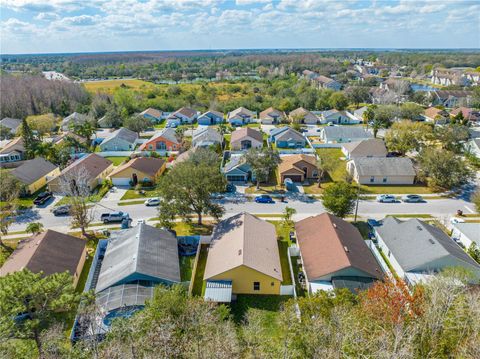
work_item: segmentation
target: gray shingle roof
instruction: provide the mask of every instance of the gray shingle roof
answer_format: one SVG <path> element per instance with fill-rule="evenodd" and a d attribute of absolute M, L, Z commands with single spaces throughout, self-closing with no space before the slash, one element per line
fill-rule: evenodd
<path fill-rule="evenodd" d="M 216 129 L 211 127 L 207 127 L 200 130 L 197 129 L 193 134 L 192 143 L 194 145 L 198 145 L 202 143 L 216 143 L 221 144 L 223 141 L 223 137 Z"/>
<path fill-rule="evenodd" d="M 121 128 L 117 130 L 108 135 L 102 142 L 102 144 L 104 144 L 116 138 L 122 139 L 131 144 L 133 144 L 138 137 L 137 133 L 126 128 Z"/>
<path fill-rule="evenodd" d="M 442 270 L 444 268 L 435 268 L 434 265 L 429 266 L 428 264 L 440 259 L 444 259 L 451 265 L 462 266 L 475 271 L 480 274 L 480 266 L 469 256 L 448 236 L 440 229 L 417 219 L 411 219 L 404 222 L 392 217 L 387 217 L 383 222 L 382 226 L 376 228 L 378 233 L 402 268 L 405 272 L 410 271 L 424 270 L 425 267 L 432 271 Z"/>
<path fill-rule="evenodd" d="M 290 140 L 300 141 L 304 141 L 306 140 L 304 136 L 299 132 L 291 128 L 289 128 L 283 132 L 280 133 L 276 138 L 276 140 L 281 140 L 285 141 Z"/>
<path fill-rule="evenodd" d="M 39 157 L 34 159 L 23 162 L 23 164 L 9 172 L 23 183 L 29 185 L 33 183 L 39 179 L 45 176 L 58 167 L 43 158 Z"/>
<path fill-rule="evenodd" d="M 17 129 L 21 124 L 23 122 L 19 119 L 9 118 L 4 118 L 0 121 L 0 125 L 6 127 L 10 129 L 12 133 L 15 133 Z"/>
<path fill-rule="evenodd" d="M 165 280 L 173 282 L 180 282 L 180 273 L 177 240 L 174 235 L 167 231 L 159 229 L 144 224 L 140 224 L 135 227 L 120 232 L 109 241 L 101 269 L 96 288 L 97 293 L 111 286 L 117 285 L 131 275 L 136 273 L 160 280 Z"/>
<path fill-rule="evenodd" d="M 455 227 L 467 237 L 471 240 L 480 245 L 480 223 L 456 223 L 452 225 Z"/>
<path fill-rule="evenodd" d="M 370 158 L 366 157 L 360 157 L 352 160 L 359 176 L 412 176 L 416 175 L 412 162 L 409 158 L 382 157 L 374 157 Z"/>
<path fill-rule="evenodd" d="M 381 157 L 382 156 L 386 156 L 388 152 L 384 143 L 382 139 L 369 139 L 365 140 L 347 143 L 343 145 L 344 149 L 348 151 L 351 157 L 360 157 L 377 156 Z"/>
<path fill-rule="evenodd" d="M 175 129 L 171 128 L 165 128 L 160 131 L 155 133 L 153 137 L 150 139 L 146 141 L 149 142 L 157 138 L 162 137 L 174 143 L 180 144 L 176 136 L 176 132 Z"/>
<path fill-rule="evenodd" d="M 341 138 L 345 139 L 352 138 L 372 138 L 373 135 L 361 127 L 349 126 L 330 126 L 323 129 L 324 133 L 327 138 Z"/>

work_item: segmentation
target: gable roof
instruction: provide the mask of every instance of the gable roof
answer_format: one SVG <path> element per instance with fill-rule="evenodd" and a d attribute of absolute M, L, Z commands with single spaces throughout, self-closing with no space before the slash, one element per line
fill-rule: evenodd
<path fill-rule="evenodd" d="M 111 133 L 103 140 L 101 144 L 104 144 L 114 139 L 121 139 L 131 144 L 132 144 L 136 141 L 138 137 L 137 133 L 126 128 L 123 127 Z"/>
<path fill-rule="evenodd" d="M 165 162 L 165 160 L 159 158 L 147 157 L 138 157 L 120 166 L 111 173 L 110 177 L 114 176 L 128 168 L 131 168 L 153 177 L 154 177 L 163 166 Z"/>
<path fill-rule="evenodd" d="M 336 81 L 328 77 L 322 75 L 318 75 L 314 80 L 318 82 L 324 84 L 326 84 L 331 83 Z"/>
<path fill-rule="evenodd" d="M 316 167 L 316 160 L 314 156 L 307 155 L 303 154 L 291 154 L 293 155 L 289 155 L 283 156 L 281 157 L 281 161 L 278 167 L 278 169 L 279 173 L 283 173 L 293 168 L 303 173 L 303 169 L 299 167 L 297 167 L 297 164 L 302 161 L 309 163 L 311 165 Z"/>
<path fill-rule="evenodd" d="M 426 109 L 424 113 L 425 116 L 430 118 L 435 119 L 436 116 L 448 117 L 448 112 L 444 110 L 433 107 L 430 107 Z"/>
<path fill-rule="evenodd" d="M 263 142 L 263 136 L 261 132 L 252 128 L 248 127 L 243 127 L 237 129 L 231 133 L 231 143 L 241 140 L 246 137 L 250 137 L 260 142 Z"/>
<path fill-rule="evenodd" d="M 190 118 L 194 117 L 197 113 L 197 111 L 193 109 L 185 107 L 181 107 L 181 108 L 169 115 L 168 118 L 175 118 L 177 114 L 182 114 L 182 115 L 187 117 Z"/>
<path fill-rule="evenodd" d="M 300 107 L 294 110 L 289 113 L 289 117 L 291 118 L 294 116 L 298 116 L 304 118 L 306 118 L 305 117 L 318 119 L 318 117 L 316 115 L 302 107 Z"/>
<path fill-rule="evenodd" d="M 237 116 L 241 116 L 252 117 L 252 119 L 255 115 L 255 113 L 246 108 L 242 107 L 240 107 L 228 113 L 228 118 L 230 119 Z"/>
<path fill-rule="evenodd" d="M 50 275 L 56 273 L 60 273 L 68 271 L 72 276 L 76 271 L 87 243 L 83 239 L 48 229 L 44 232 L 21 241 L 15 250 L 0 269 L 0 277 L 23 269 L 27 269 L 35 273 L 42 271 L 45 275 Z"/>
<path fill-rule="evenodd" d="M 22 137 L 18 137 L 8 142 L 8 143 L 5 147 L 0 150 L 0 154 L 6 154 L 10 153 L 14 151 L 23 152 L 21 153 L 25 152 L 25 148 L 23 143 L 23 139 Z"/>
<path fill-rule="evenodd" d="M 176 132 L 175 129 L 171 128 L 163 128 L 161 131 L 157 132 L 149 139 L 140 146 L 139 149 L 144 149 L 148 143 L 149 143 L 158 139 L 159 138 L 163 138 L 173 143 L 178 144 L 179 144 L 179 142 L 176 136 Z"/>
<path fill-rule="evenodd" d="M 152 117 L 160 119 L 162 115 L 162 112 L 156 109 L 152 108 L 147 108 L 147 109 L 141 112 L 140 115 L 148 115 Z"/>
<path fill-rule="evenodd" d="M 114 236 L 109 241 L 102 264 L 96 288 L 97 293 L 126 279 L 131 275 L 137 273 L 160 280 L 166 280 L 174 282 L 180 282 L 180 274 L 177 239 L 173 234 L 165 230 L 159 229 L 142 223 L 134 227 L 126 230 L 120 231 Z"/>
<path fill-rule="evenodd" d="M 223 220 L 216 226 L 212 235 L 212 240 L 209 249 L 204 278 L 205 280 L 243 265 L 276 279 L 282 281 L 282 274 L 275 226 L 248 213 L 244 212 Z"/>
<path fill-rule="evenodd" d="M 72 122 L 76 124 L 81 124 L 87 121 L 88 117 L 87 115 L 81 114 L 77 112 L 73 112 L 73 113 L 66 117 L 62 120 L 62 126 L 68 125 L 71 121 Z"/>
<path fill-rule="evenodd" d="M 269 136 L 273 136 L 273 137 L 285 131 L 286 131 L 291 128 L 287 126 L 282 126 L 284 127 L 276 127 L 270 130 L 269 135 Z"/>
<path fill-rule="evenodd" d="M 245 156 L 241 155 L 243 156 L 232 156 L 229 161 L 224 165 L 223 170 L 224 173 L 227 173 L 236 168 L 246 163 L 246 161 Z"/>
<path fill-rule="evenodd" d="M 372 138 L 373 136 L 372 134 L 361 127 L 351 126 L 329 126 L 322 129 L 322 130 L 327 138 L 341 138 L 345 139 L 352 138 Z"/>
<path fill-rule="evenodd" d="M 200 143 L 207 142 L 212 144 L 217 143 L 221 144 L 223 141 L 223 137 L 215 128 L 211 127 L 207 127 L 207 128 L 198 129 L 193 133 L 192 142 L 194 145 L 198 145 Z"/>
<path fill-rule="evenodd" d="M 209 110 L 205 112 L 198 117 L 205 117 L 203 116 L 210 117 L 209 114 L 215 115 L 222 118 L 223 119 L 224 114 L 221 112 L 213 110 Z"/>
<path fill-rule="evenodd" d="M 402 176 L 415 176 L 416 174 L 412 161 L 408 158 L 396 157 L 360 157 L 352 160 L 359 176 L 373 176 L 377 175 Z"/>
<path fill-rule="evenodd" d="M 417 219 L 411 219 L 403 222 L 393 217 L 388 217 L 383 220 L 383 224 L 375 229 L 377 232 L 404 271 L 414 271 L 436 260 L 443 258 L 449 258 L 460 265 L 471 268 L 480 273 L 480 265 L 477 263 L 467 254 L 447 235 L 440 229 Z M 444 268 L 431 268 L 431 270 L 440 270 Z"/>
<path fill-rule="evenodd" d="M 95 178 L 112 165 L 111 161 L 94 153 L 91 153 L 79 159 L 63 169 L 59 177 L 65 175 L 71 171 L 75 170 L 77 168 L 84 167 L 90 176 L 90 178 Z"/>
<path fill-rule="evenodd" d="M 379 139 L 369 139 L 361 141 L 357 141 L 344 144 L 343 147 L 352 156 L 362 157 L 362 156 L 366 157 L 371 156 L 381 156 L 385 157 L 388 152 L 383 140 Z"/>
<path fill-rule="evenodd" d="M 301 253 L 303 262 L 307 276 L 310 281 L 315 280 L 320 277 L 328 275 L 348 267 L 353 267 L 362 271 L 374 278 L 380 278 L 382 274 L 377 262 L 367 246 L 359 231 L 350 223 L 328 213 L 324 213 L 319 215 L 307 218 L 296 223 L 295 227 L 297 238 Z"/>
<path fill-rule="evenodd" d="M 29 185 L 33 183 L 42 177 L 43 177 L 59 167 L 41 157 L 37 157 L 37 158 L 30 160 L 25 161 L 19 166 L 10 171 L 10 173 L 23 183 Z"/>
<path fill-rule="evenodd" d="M 275 141 L 281 140 L 286 141 L 293 140 L 297 141 L 301 140 L 302 141 L 306 141 L 305 137 L 299 132 L 289 127 L 287 129 L 281 132 L 275 137 Z"/>
<path fill-rule="evenodd" d="M 473 241 L 479 246 L 480 244 L 480 223 L 454 223 L 453 226 L 455 228 L 462 233 L 468 238 Z"/>
<path fill-rule="evenodd" d="M 272 107 L 269 108 L 261 112 L 259 116 L 260 119 L 264 119 L 269 117 L 273 117 L 280 118 L 280 119 L 285 117 L 285 113 Z"/>
<path fill-rule="evenodd" d="M 11 118 L 5 117 L 7 118 L 3 118 L 0 122 L 0 125 L 6 127 L 10 129 L 12 133 L 15 133 L 18 127 L 21 125 L 22 121 L 23 120 Z"/>
<path fill-rule="evenodd" d="M 366 106 L 364 106 L 360 108 L 353 111 L 353 114 L 357 117 L 361 117 L 362 119 L 364 112 L 369 108 Z"/>

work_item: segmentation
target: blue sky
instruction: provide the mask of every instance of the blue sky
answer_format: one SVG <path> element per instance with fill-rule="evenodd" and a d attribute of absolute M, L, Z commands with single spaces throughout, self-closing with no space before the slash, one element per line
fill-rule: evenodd
<path fill-rule="evenodd" d="M 0 0 L 1 41 L 1 53 L 30 53 L 155 50 L 222 49 L 249 48 L 465 48 L 480 48 L 480 0 L 337 0 L 95 0 Z"/>

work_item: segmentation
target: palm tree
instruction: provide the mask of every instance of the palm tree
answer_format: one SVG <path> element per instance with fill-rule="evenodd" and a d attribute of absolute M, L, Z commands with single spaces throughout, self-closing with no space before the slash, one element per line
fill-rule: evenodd
<path fill-rule="evenodd" d="M 43 233 L 44 228 L 43 224 L 39 222 L 32 222 L 27 225 L 26 230 L 27 232 L 32 234 L 32 235 L 41 233 L 42 231 Z"/>

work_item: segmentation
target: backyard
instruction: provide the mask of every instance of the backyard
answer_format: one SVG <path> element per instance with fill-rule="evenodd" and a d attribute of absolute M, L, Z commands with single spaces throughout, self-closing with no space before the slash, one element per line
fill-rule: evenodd
<path fill-rule="evenodd" d="M 207 260 L 208 250 L 208 244 L 203 244 L 200 246 L 200 250 L 197 255 L 197 261 L 193 268 L 194 272 L 192 275 L 191 292 L 192 295 L 198 296 L 202 296 L 205 288 L 206 283 L 203 279 L 204 274 Z"/>
<path fill-rule="evenodd" d="M 195 260 L 195 256 L 181 256 L 179 257 L 180 265 L 180 272 L 181 280 L 182 282 L 189 281 L 192 279 L 192 273 Z"/>
<path fill-rule="evenodd" d="M 113 164 L 114 166 L 118 166 L 126 162 L 131 158 L 127 156 L 115 157 L 109 156 L 104 158 L 110 160 Z"/>

